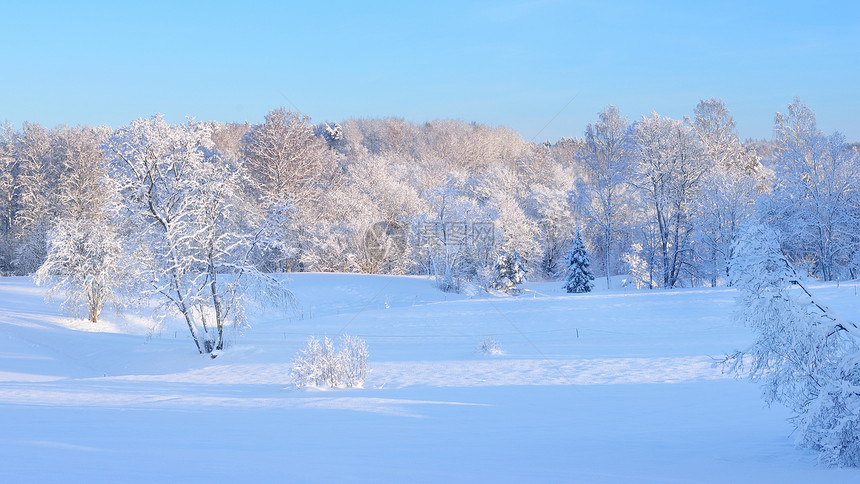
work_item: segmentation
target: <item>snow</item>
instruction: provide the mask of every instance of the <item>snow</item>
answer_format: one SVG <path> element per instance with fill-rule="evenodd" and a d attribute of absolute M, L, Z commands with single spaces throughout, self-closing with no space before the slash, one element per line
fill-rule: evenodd
<path fill-rule="evenodd" d="M 215 360 L 198 355 L 181 320 L 168 320 L 156 334 L 149 331 L 145 312 L 133 311 L 118 315 L 107 309 L 98 326 L 60 314 L 58 302 L 44 303 L 43 292 L 28 278 L 0 278 L 0 452 L 5 458 L 0 474 L 5 482 L 138 482 L 305 481 L 484 482 L 860 482 L 859 471 L 818 466 L 815 454 L 794 447 L 785 408 L 763 406 L 757 386 L 724 374 L 712 364 L 715 358 L 750 344 L 751 332 L 731 322 L 735 291 L 726 288 L 640 291 L 622 288 L 608 291 L 597 281 L 596 293 L 567 295 L 560 282 L 526 283 L 522 296 L 444 294 L 427 278 L 346 274 L 291 274 L 289 284 L 300 302 L 296 315 L 264 311 L 251 314 L 252 327 L 230 337 L 230 344 Z M 370 372 L 362 390 L 296 389 L 288 379 L 290 362 L 311 335 L 332 336 L 342 332 L 365 338 L 370 350 Z M 814 285 L 827 304 L 847 319 L 860 319 L 856 282 Z M 499 342 L 503 355 L 487 355 L 476 350 L 488 336 Z"/>

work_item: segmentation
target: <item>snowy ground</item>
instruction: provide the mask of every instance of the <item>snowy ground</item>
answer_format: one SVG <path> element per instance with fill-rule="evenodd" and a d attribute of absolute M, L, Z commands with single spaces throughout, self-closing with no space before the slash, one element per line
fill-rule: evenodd
<path fill-rule="evenodd" d="M 97 326 L 61 315 L 56 304 L 43 302 L 43 291 L 26 278 L 0 278 L 0 482 L 170 481 L 175 482 L 264 481 L 517 482 L 860 482 L 860 471 L 819 467 L 814 454 L 794 448 L 785 409 L 764 407 L 755 385 L 724 375 L 711 361 L 750 342 L 750 332 L 730 322 L 734 293 L 727 289 L 656 291 L 612 290 L 577 296 L 564 295 L 558 283 L 534 283 L 519 297 L 443 294 L 424 278 L 329 274 L 295 274 L 290 285 L 301 302 L 298 315 L 263 314 L 215 360 L 199 357 L 182 326 L 171 322 L 153 335 L 143 315 L 109 315 Z M 332 336 L 342 331 L 364 337 L 370 348 L 372 370 L 363 390 L 297 390 L 289 385 L 289 363 L 311 334 Z M 860 319 L 855 283 L 814 286 L 828 303 L 846 318 Z M 488 335 L 498 339 L 505 354 L 491 357 L 476 350 Z"/>

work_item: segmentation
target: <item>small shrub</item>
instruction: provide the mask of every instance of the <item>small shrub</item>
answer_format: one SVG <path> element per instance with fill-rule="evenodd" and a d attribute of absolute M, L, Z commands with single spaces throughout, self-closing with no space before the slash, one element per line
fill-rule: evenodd
<path fill-rule="evenodd" d="M 515 295 L 520 294 L 519 285 L 524 282 L 527 271 L 524 262 L 516 249 L 503 253 L 499 256 L 493 269 L 493 280 L 491 281 L 490 288 L 504 291 L 506 293 Z"/>
<path fill-rule="evenodd" d="M 495 338 L 491 337 L 487 337 L 480 343 L 479 349 L 481 353 L 496 356 L 503 354 L 500 344 Z"/>
<path fill-rule="evenodd" d="M 307 347 L 296 356 L 292 363 L 291 378 L 297 387 L 326 387 L 337 388 L 362 387 L 367 373 L 367 367 L 368 349 L 365 341 L 356 336 L 344 335 L 340 342 L 340 348 L 336 352 L 333 340 L 327 337 L 320 339 L 314 336 L 309 339 Z"/>

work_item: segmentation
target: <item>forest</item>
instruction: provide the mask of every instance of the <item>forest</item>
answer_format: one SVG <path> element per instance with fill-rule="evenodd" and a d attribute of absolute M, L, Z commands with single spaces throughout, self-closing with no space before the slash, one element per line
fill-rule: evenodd
<path fill-rule="evenodd" d="M 773 140 L 740 140 L 732 115 L 722 99 L 701 100 L 691 116 L 677 121 L 654 113 L 631 121 L 610 104 L 579 136 L 543 143 L 529 141 L 509 128 L 447 120 L 415 123 L 396 118 L 359 119 L 313 124 L 307 116 L 281 108 L 270 111 L 262 124 L 205 122 L 167 123 L 159 114 L 118 128 L 81 126 L 48 128 L 26 121 L 19 129 L 7 122 L 0 130 L 0 273 L 10 275 L 38 274 L 43 279 L 62 279 L 67 287 L 89 287 L 71 304 L 87 306 L 94 322 L 104 304 L 131 287 L 147 286 L 153 293 L 171 294 L 180 308 L 207 290 L 214 308 L 220 298 L 241 298 L 250 285 L 236 282 L 246 276 L 263 285 L 274 281 L 265 274 L 303 271 L 433 275 L 444 291 L 459 291 L 464 283 L 489 288 L 498 277 L 498 261 L 513 254 L 530 280 L 553 280 L 563 274 L 565 257 L 579 233 L 599 279 L 629 273 L 628 283 L 647 288 L 725 286 L 735 237 L 747 220 L 762 222 L 777 231 L 782 252 L 803 273 L 825 281 L 857 277 L 860 266 L 860 207 L 858 145 L 818 130 L 814 112 L 798 98 L 775 117 Z"/>

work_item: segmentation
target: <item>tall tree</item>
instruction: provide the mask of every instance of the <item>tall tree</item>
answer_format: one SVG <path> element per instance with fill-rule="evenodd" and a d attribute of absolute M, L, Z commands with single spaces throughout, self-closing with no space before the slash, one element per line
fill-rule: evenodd
<path fill-rule="evenodd" d="M 242 151 L 252 178 L 259 184 L 263 201 L 268 204 L 278 205 L 286 202 L 302 205 L 314 202 L 319 194 L 319 183 L 327 175 L 331 175 L 331 166 L 327 166 L 327 146 L 324 140 L 314 135 L 314 129 L 308 117 L 281 107 L 271 111 L 266 115 L 264 124 L 253 125 L 241 139 Z"/>
<path fill-rule="evenodd" d="M 16 144 L 19 173 L 19 209 L 16 214 L 19 225 L 15 264 L 18 273 L 29 274 L 36 270 L 42 263 L 46 256 L 45 239 L 56 215 L 58 206 L 55 199 L 56 185 L 59 180 L 58 166 L 55 162 L 55 153 L 52 133 L 38 124 L 25 122 Z"/>
<path fill-rule="evenodd" d="M 291 217 L 283 218 L 284 225 L 278 228 L 280 233 L 278 237 L 284 242 L 295 237 L 301 223 L 319 213 L 319 206 L 325 192 L 334 183 L 336 163 L 335 152 L 330 150 L 323 138 L 316 136 L 308 117 L 282 107 L 268 112 L 264 123 L 252 126 L 241 139 L 241 151 L 250 178 L 259 197 L 258 204 L 270 215 L 290 213 Z M 275 259 L 275 269 L 282 271 L 293 270 L 299 262 L 290 257 L 290 252 L 274 247 L 268 257 Z"/>
<path fill-rule="evenodd" d="M 0 274 L 10 274 L 13 270 L 14 248 L 13 235 L 17 225 L 17 214 L 20 202 L 20 169 L 15 147 L 17 135 L 11 123 L 7 122 L 0 126 Z"/>
<path fill-rule="evenodd" d="M 775 120 L 775 153 L 777 184 L 769 201 L 769 215 L 781 228 L 786 237 L 785 241 L 794 260 L 813 260 L 812 269 L 825 280 L 832 280 L 838 275 L 837 265 L 846 259 L 857 235 L 858 209 L 851 202 L 856 196 L 860 173 L 857 154 L 847 145 L 843 136 L 837 133 L 827 137 L 817 127 L 814 112 L 799 99 L 795 99 L 785 114 L 777 113 Z"/>
<path fill-rule="evenodd" d="M 224 326 L 243 323 L 245 298 L 252 287 L 255 296 L 281 302 L 290 300 L 292 296 L 277 280 L 260 273 L 252 263 L 252 254 L 267 242 L 267 227 L 263 220 L 255 220 L 254 213 L 246 209 L 242 199 L 240 180 L 244 175 L 242 165 L 227 163 L 211 151 L 211 133 L 207 125 L 191 121 L 183 125 L 169 125 L 159 116 L 137 120 L 117 130 L 108 144 L 115 179 L 119 185 L 138 245 L 135 252 L 141 255 L 145 272 L 140 276 L 151 283 L 150 293 L 160 295 L 168 306 L 184 318 L 198 352 L 214 356 L 224 346 Z"/>
<path fill-rule="evenodd" d="M 685 120 L 694 130 L 702 144 L 710 166 L 703 178 L 702 190 L 693 203 L 693 216 L 696 228 L 696 240 L 699 244 L 696 253 L 704 264 L 697 269 L 701 276 L 709 276 L 711 285 L 715 286 L 722 280 L 728 280 L 728 262 L 731 258 L 731 249 L 742 224 L 754 214 L 754 202 L 758 199 L 761 166 L 755 152 L 744 147 L 738 138 L 733 118 L 722 100 L 712 98 L 700 101 L 696 108 L 694 120 Z"/>
<path fill-rule="evenodd" d="M 584 176 L 578 182 L 579 208 L 583 210 L 590 224 L 598 228 L 603 248 L 603 268 L 607 283 L 607 288 L 611 287 L 611 265 L 614 245 L 618 238 L 618 234 L 624 224 L 626 209 L 629 203 L 627 195 L 627 183 L 630 173 L 633 150 L 627 133 L 628 122 L 614 105 L 609 105 L 599 116 L 599 121 L 588 125 L 585 132 L 584 146 L 577 154 L 577 159 L 583 164 Z"/>
<path fill-rule="evenodd" d="M 110 131 L 104 129 L 93 129 L 84 127 L 70 128 L 57 129 L 55 141 L 56 163 L 61 179 L 55 195 L 58 205 L 58 214 L 47 236 L 47 254 L 44 262 L 36 272 L 37 283 L 50 285 L 49 296 L 61 292 L 65 294 L 64 308 L 72 312 L 84 307 L 90 321 L 96 323 L 107 302 L 119 303 L 128 285 L 131 265 L 121 238 L 118 201 L 112 181 L 107 177 L 104 155 L 100 148 Z"/>
<path fill-rule="evenodd" d="M 707 169 L 706 158 L 700 142 L 692 129 L 681 122 L 653 114 L 649 117 L 644 117 L 631 128 L 636 160 L 632 182 L 643 199 L 647 222 L 656 231 L 660 278 L 663 287 L 675 287 L 679 282 L 682 270 L 689 261 L 693 249 L 690 244 L 693 230 L 690 218 L 690 205 L 699 190 L 702 177 Z"/>
<path fill-rule="evenodd" d="M 14 225 L 18 208 L 19 174 L 18 159 L 15 152 L 15 141 L 17 136 L 11 123 L 7 122 L 0 126 L 0 210 L 0 230 L 4 233 L 10 233 Z"/>

